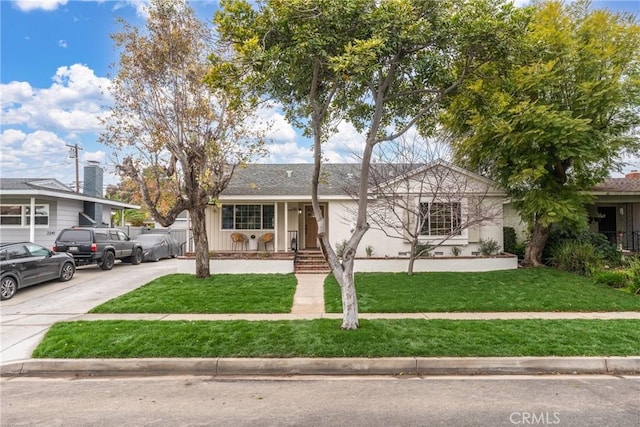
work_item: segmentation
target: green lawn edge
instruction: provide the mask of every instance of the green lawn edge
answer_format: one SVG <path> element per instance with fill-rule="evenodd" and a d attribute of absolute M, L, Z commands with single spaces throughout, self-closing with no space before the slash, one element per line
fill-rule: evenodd
<path fill-rule="evenodd" d="M 217 314 L 240 313 L 290 313 L 297 282 L 294 274 L 218 274 L 202 279 L 189 274 L 170 274 L 153 280 L 139 288 L 93 308 L 89 313 L 178 313 L 183 314 L 196 313 Z"/>
<path fill-rule="evenodd" d="M 439 272 L 417 273 L 410 276 L 405 273 L 356 273 L 355 281 L 359 313 L 410 313 L 433 312 L 597 312 L 640 311 L 640 297 L 599 284 L 595 284 L 591 279 L 550 268 L 541 267 L 487 272 Z M 327 275 L 324 286 L 325 310 L 329 313 L 342 313 L 340 289 L 333 275 Z"/>
<path fill-rule="evenodd" d="M 33 353 L 33 358 L 170 358 L 265 357 L 270 358 L 315 357 L 489 357 L 524 356 L 619 356 L 640 355 L 640 320 L 634 320 L 440 320 L 360 320 L 360 329 L 352 331 L 340 331 L 340 321 L 332 319 L 278 321 L 83 321 L 55 323 Z"/>

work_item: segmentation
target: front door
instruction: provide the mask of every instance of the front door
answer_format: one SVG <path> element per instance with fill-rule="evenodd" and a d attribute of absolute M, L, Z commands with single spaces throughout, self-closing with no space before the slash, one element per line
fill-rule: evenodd
<path fill-rule="evenodd" d="M 305 208 L 305 249 L 318 249 L 318 225 L 313 211 L 313 207 L 308 204 Z M 320 206 L 323 217 L 325 216 L 324 206 Z"/>

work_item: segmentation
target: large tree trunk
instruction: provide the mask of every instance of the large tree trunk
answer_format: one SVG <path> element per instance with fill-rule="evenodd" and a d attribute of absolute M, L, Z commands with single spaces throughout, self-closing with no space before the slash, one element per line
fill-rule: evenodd
<path fill-rule="evenodd" d="M 525 250 L 524 265 L 527 266 L 542 266 L 542 254 L 551 230 L 551 226 L 544 226 L 536 219 L 532 233 L 531 238 Z"/>
<path fill-rule="evenodd" d="M 195 246 L 196 268 L 196 278 L 206 278 L 210 276 L 208 239 L 206 232 L 205 207 L 200 207 L 188 211 L 191 217 L 192 230 Z"/>
<path fill-rule="evenodd" d="M 337 279 L 341 286 L 341 290 L 343 313 L 343 322 L 340 329 L 347 330 L 352 330 L 357 329 L 359 325 L 358 318 L 358 308 L 357 297 L 354 278 L 354 266 L 355 250 L 350 250 L 350 253 L 345 254 L 343 258 L 341 279 Z"/>

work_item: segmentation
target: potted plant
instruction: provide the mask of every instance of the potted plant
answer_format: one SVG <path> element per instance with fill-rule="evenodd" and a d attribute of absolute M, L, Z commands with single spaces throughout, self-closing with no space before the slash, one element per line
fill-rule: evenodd
<path fill-rule="evenodd" d="M 251 250 L 257 250 L 258 248 L 258 242 L 255 234 L 251 234 L 250 237 L 248 244 L 248 249 Z"/>

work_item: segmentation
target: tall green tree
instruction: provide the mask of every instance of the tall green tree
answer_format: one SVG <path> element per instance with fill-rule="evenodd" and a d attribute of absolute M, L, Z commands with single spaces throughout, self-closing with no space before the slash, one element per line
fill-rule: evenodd
<path fill-rule="evenodd" d="M 443 1 L 437 0 L 267 0 L 255 9 L 245 0 L 226 0 L 215 19 L 222 39 L 231 43 L 236 51 L 251 65 L 252 73 L 249 82 L 259 93 L 269 95 L 280 102 L 289 119 L 303 127 L 313 139 L 314 171 L 311 186 L 312 203 L 318 226 L 320 245 L 342 290 L 343 329 L 358 328 L 357 302 L 353 271 L 357 247 L 369 227 L 367 220 L 368 186 L 371 157 L 375 146 L 399 137 L 415 125 L 426 134 L 432 127 L 434 114 L 441 102 L 479 65 L 494 56 L 507 54 L 514 26 L 512 17 L 514 8 L 498 0 Z M 355 226 L 341 257 L 337 256 L 328 239 L 325 222 L 318 201 L 318 185 L 322 168 L 322 144 L 331 134 L 338 119 L 349 121 L 366 137 L 363 149 Z M 239 75 L 235 69 L 230 75 Z"/>
<path fill-rule="evenodd" d="M 229 182 L 236 165 L 246 162 L 259 151 L 263 143 L 261 135 L 254 129 L 255 121 L 249 121 L 257 103 L 237 88 L 232 80 L 218 83 L 215 87 L 203 82 L 211 67 L 207 54 L 214 44 L 210 29 L 195 17 L 193 10 L 182 0 L 151 0 L 145 28 L 140 29 L 122 21 L 123 31 L 112 36 L 116 45 L 122 50 L 117 74 L 112 83 L 113 104 L 110 115 L 105 122 L 106 129 L 101 137 L 103 142 L 114 147 L 118 169 L 122 175 L 135 181 L 139 188 L 143 202 L 147 205 L 154 219 L 164 226 L 170 226 L 184 209 L 189 211 L 196 253 L 196 277 L 209 277 L 209 250 L 205 222 L 205 210 L 211 200 L 216 199 Z M 218 50 L 211 55 L 220 65 L 228 61 L 225 52 Z"/>
<path fill-rule="evenodd" d="M 585 204 L 591 199 L 587 190 L 608 176 L 626 150 L 638 151 L 639 141 L 631 131 L 640 124 L 640 28 L 633 16 L 592 9 L 587 1 L 571 3 L 548 1 L 534 4 L 527 12 L 532 15 L 518 55 L 504 58 L 504 62 L 484 65 L 476 78 L 468 80 L 450 105 L 445 121 L 459 136 L 454 148 L 458 161 L 471 168 L 481 170 L 501 183 L 531 230 L 531 237 L 525 252 L 525 264 L 540 265 L 543 250 L 553 224 L 560 223 L 577 226 L 586 220 Z"/>

